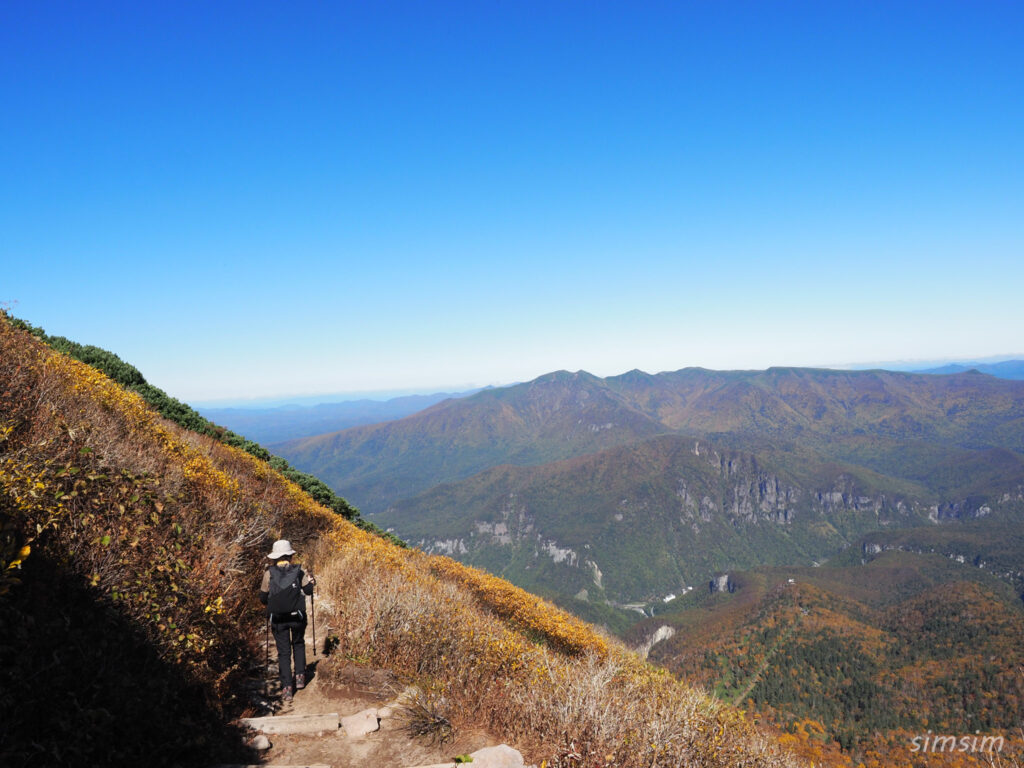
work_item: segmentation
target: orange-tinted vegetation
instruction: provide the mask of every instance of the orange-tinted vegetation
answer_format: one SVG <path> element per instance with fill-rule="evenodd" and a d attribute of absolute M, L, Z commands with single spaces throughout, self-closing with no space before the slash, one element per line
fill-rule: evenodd
<path fill-rule="evenodd" d="M 13 763 L 147 761 L 151 765 L 245 756 L 217 736 L 230 718 L 245 709 L 244 692 L 261 660 L 264 624 L 255 594 L 269 541 L 287 534 L 320 578 L 319 619 L 339 654 L 388 667 L 446 695 L 454 722 L 485 726 L 547 765 L 622 765 L 793 766 L 796 762 L 738 711 L 677 682 L 574 618 L 495 578 L 440 558 L 402 549 L 330 513 L 263 460 L 175 426 L 94 369 L 55 352 L 2 319 L 0 323 L 0 574 L 0 608 L 9 630 L 0 635 L 0 677 L 4 692 L 0 746 Z M 55 699 L 63 701 L 61 727 L 48 727 L 47 715 Z M 24 684 L 29 669 L 35 685 Z"/>

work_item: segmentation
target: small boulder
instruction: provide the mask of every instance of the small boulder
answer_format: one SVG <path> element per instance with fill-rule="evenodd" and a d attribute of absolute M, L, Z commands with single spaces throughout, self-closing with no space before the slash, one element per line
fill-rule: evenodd
<path fill-rule="evenodd" d="M 347 736 L 351 739 L 359 739 L 364 737 L 368 734 L 379 730 L 379 722 L 376 708 L 365 710 L 353 715 L 341 718 L 341 724 Z"/>
<path fill-rule="evenodd" d="M 260 734 L 250 741 L 250 746 L 257 751 L 264 751 L 268 750 L 273 746 L 266 735 Z"/>
<path fill-rule="evenodd" d="M 521 753 L 510 746 L 502 744 L 497 746 L 484 748 L 471 753 L 473 760 L 471 764 L 473 768 L 523 768 L 524 761 Z"/>

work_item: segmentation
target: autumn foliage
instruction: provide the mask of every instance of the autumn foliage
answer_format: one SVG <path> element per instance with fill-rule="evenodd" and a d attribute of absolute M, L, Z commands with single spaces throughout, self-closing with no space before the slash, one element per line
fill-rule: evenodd
<path fill-rule="evenodd" d="M 44 608 L 56 619 L 75 611 L 37 585 L 62 583 L 96 607 L 106 625 L 93 628 L 88 639 L 103 646 L 116 631 L 137 635 L 149 669 L 171 670 L 185 690 L 203 692 L 206 708 L 226 721 L 246 708 L 244 693 L 261 662 L 264 625 L 254 594 L 270 541 L 287 534 L 319 578 L 318 619 L 330 646 L 351 659 L 386 666 L 429 689 L 444 692 L 454 724 L 483 726 L 526 751 L 528 759 L 554 766 L 654 765 L 785 766 L 798 763 L 739 711 L 711 699 L 645 663 L 621 645 L 551 605 L 503 581 L 457 563 L 398 546 L 337 516 L 259 458 L 172 424 L 95 369 L 64 356 L 0 319 L 0 608 L 26 628 L 0 638 L 4 690 L 19 690 L 19 706 L 4 703 L 2 749 L 22 762 L 50 757 L 84 764 L 102 754 L 111 760 L 152 753 L 145 730 L 138 729 L 115 745 L 83 738 L 70 748 L 66 735 L 35 732 L 29 716 L 45 703 L 19 682 L 14 657 L 33 653 L 31 628 Z M 83 732 L 113 705 L 99 693 L 108 682 L 64 671 L 54 680 L 77 687 L 70 717 Z M 149 762 L 171 764 L 211 753 L 197 723 L 197 736 Z M 178 687 L 152 695 L 172 709 Z M 109 666 L 107 651 L 89 659 Z"/>

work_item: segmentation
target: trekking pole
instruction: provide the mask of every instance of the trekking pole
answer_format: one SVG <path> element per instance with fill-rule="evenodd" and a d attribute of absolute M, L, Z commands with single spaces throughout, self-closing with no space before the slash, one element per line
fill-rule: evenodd
<path fill-rule="evenodd" d="M 315 577 L 314 579 L 313 591 L 310 595 L 311 607 L 311 616 L 313 639 L 314 658 L 317 656 L 317 649 L 315 625 Z"/>
<path fill-rule="evenodd" d="M 266 646 L 265 665 L 263 673 L 264 677 L 264 690 L 265 698 L 269 697 L 269 680 L 268 676 L 269 662 L 269 650 L 270 628 L 271 619 L 268 615 L 266 622 Z"/>

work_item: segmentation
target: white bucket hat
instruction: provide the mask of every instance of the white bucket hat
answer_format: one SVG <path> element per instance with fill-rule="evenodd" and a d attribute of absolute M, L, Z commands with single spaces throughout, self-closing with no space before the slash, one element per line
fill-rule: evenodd
<path fill-rule="evenodd" d="M 295 554 L 295 551 L 288 540 L 283 539 L 275 541 L 275 542 L 270 553 L 267 557 L 272 560 L 276 560 L 286 556 L 290 556 Z"/>

